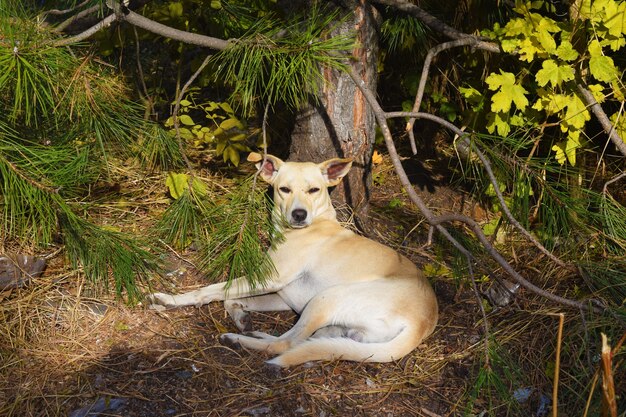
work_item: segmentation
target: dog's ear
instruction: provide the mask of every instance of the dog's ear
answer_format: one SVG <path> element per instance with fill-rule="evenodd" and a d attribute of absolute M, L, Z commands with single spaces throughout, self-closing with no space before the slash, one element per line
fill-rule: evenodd
<path fill-rule="evenodd" d="M 351 168 L 353 160 L 350 158 L 343 159 L 341 158 L 333 158 L 322 163 L 318 165 L 329 187 L 337 185 L 349 171 Z"/>
<path fill-rule="evenodd" d="M 265 156 L 265 160 L 262 159 L 255 164 L 257 168 L 260 172 L 260 176 L 268 183 L 272 184 L 280 168 L 284 162 L 279 158 L 269 154 Z"/>

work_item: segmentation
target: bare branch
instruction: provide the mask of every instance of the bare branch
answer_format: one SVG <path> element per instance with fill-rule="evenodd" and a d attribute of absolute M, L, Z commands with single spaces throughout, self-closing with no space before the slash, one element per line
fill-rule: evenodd
<path fill-rule="evenodd" d="M 108 27 L 117 20 L 116 14 L 113 14 L 108 16 L 93 26 L 82 32 L 74 36 L 66 38 L 61 39 L 53 43 L 53 46 L 59 47 L 77 43 L 89 38 L 99 31 Z"/>
<path fill-rule="evenodd" d="M 486 42 L 475 36 L 467 34 L 445 24 L 416 5 L 403 0 L 372 0 L 372 3 L 389 6 L 412 15 L 425 24 L 433 30 L 451 39 L 458 39 L 467 38 L 474 39 L 474 47 L 485 50 L 498 53 L 500 52 L 500 48 L 497 44 L 490 42 Z"/>
<path fill-rule="evenodd" d="M 173 28 L 154 21 L 132 11 L 128 11 L 124 16 L 124 20 L 136 26 L 148 31 L 167 38 L 180 41 L 186 43 L 217 50 L 223 50 L 227 48 L 231 41 L 221 39 L 184 31 Z"/>
<path fill-rule="evenodd" d="M 180 103 L 190 86 L 209 63 L 211 56 L 207 55 L 200 66 L 191 76 L 184 85 L 176 99 L 175 106 L 173 111 L 174 121 L 174 126 L 180 152 L 187 167 L 190 173 L 190 190 L 193 190 L 192 184 L 194 171 L 191 163 L 186 154 L 180 133 L 178 113 L 180 109 Z"/>
<path fill-rule="evenodd" d="M 597 102 L 590 91 L 586 89 L 583 85 L 579 84 L 577 86 L 583 98 L 602 126 L 604 130 L 619 151 L 626 157 L 626 142 L 619 135 L 615 128 L 602 108 Z"/>
<path fill-rule="evenodd" d="M 414 113 L 418 113 L 420 108 L 431 63 L 434 57 L 442 51 L 456 47 L 463 46 L 467 46 L 476 43 L 475 39 L 470 37 L 466 37 L 460 39 L 440 44 L 430 49 L 424 61 L 420 82 L 412 111 Z M 409 135 L 410 143 L 413 154 L 416 155 L 417 151 L 413 129 L 416 118 L 411 117 L 407 123 L 406 130 Z"/>
<path fill-rule="evenodd" d="M 129 10 L 119 11 L 119 2 L 114 2 L 112 6 L 114 13 L 108 16 L 98 23 L 78 35 L 60 40 L 54 43 L 54 46 L 64 46 L 84 40 L 92 36 L 97 32 L 109 26 L 116 21 L 124 21 L 155 34 L 171 39 L 180 41 L 186 43 L 217 50 L 223 50 L 227 48 L 231 41 L 179 30 L 144 17 L 141 15 Z"/>
<path fill-rule="evenodd" d="M 478 224 L 472 219 L 462 215 L 454 214 L 435 216 L 416 192 L 409 180 L 401 164 L 387 121 L 388 117 L 400 113 L 384 113 L 374 94 L 366 87 L 365 83 L 353 70 L 349 74 L 372 108 L 382 133 L 397 174 L 410 199 L 420 210 L 429 223 L 450 240 L 451 236 L 441 223 L 452 221 L 460 221 L 468 225 L 493 259 L 517 282 L 528 290 L 560 304 L 575 308 L 582 309 L 586 311 L 591 309 L 598 310 L 599 309 L 577 301 L 567 299 L 548 292 L 532 284 L 516 271 L 491 244 Z M 461 252 L 466 256 L 473 257 L 470 252 L 454 239 L 453 246 L 462 248 Z"/>
<path fill-rule="evenodd" d="M 79 4 L 75 5 L 74 7 L 62 10 L 56 9 L 52 9 L 44 11 L 40 16 L 40 17 L 44 17 L 47 15 L 62 15 L 73 12 L 74 11 L 86 5 L 89 1 L 90 0 L 85 0 Z"/>
<path fill-rule="evenodd" d="M 73 23 L 83 18 L 84 17 L 96 12 L 100 9 L 100 5 L 95 5 L 86 9 L 72 16 L 54 27 L 53 32 L 60 33 Z"/>
<path fill-rule="evenodd" d="M 451 123 L 437 116 L 426 113 L 391 112 L 385 114 L 385 118 L 404 117 L 411 117 L 427 119 L 434 121 L 447 128 L 455 132 L 468 150 L 474 153 L 479 159 L 493 186 L 497 198 L 505 215 L 511 224 L 542 252 L 561 267 L 568 267 L 568 265 L 549 251 L 538 241 L 515 219 L 507 205 L 494 174 L 489 160 L 470 140 L 467 134 Z"/>

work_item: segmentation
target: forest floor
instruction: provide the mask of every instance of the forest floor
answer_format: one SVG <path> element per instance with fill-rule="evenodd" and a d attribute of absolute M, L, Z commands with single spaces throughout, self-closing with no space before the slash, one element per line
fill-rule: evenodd
<path fill-rule="evenodd" d="M 493 393 L 494 387 L 477 392 L 485 352 L 484 329 L 477 299 L 467 278 L 459 277 L 445 263 L 450 260 L 436 246 L 426 246 L 428 229 L 397 184 L 387 160 L 376 167 L 369 236 L 397 249 L 427 272 L 440 302 L 440 321 L 435 333 L 399 362 L 379 364 L 345 362 L 311 363 L 277 372 L 265 366 L 268 354 L 232 349 L 218 343 L 220 333 L 236 330 L 220 303 L 157 312 L 143 305 L 129 306 L 109 295 L 95 295 L 82 272 L 70 268 L 59 255 L 50 259 L 45 275 L 23 288 L 0 293 L 0 416 L 60 416 L 83 417 L 90 415 L 140 417 L 177 416 L 422 416 L 480 415 L 484 411 L 497 415 L 547 415 L 546 399 L 551 396 L 551 381 L 544 368 L 551 363 L 558 324 L 557 307 L 546 307 L 543 301 L 523 292 L 510 306 L 488 311 L 494 334 L 490 334 L 517 362 L 532 385 L 516 386 L 513 378 L 501 384 L 507 393 L 528 393 L 528 399 L 505 400 Z M 167 203 L 163 179 L 127 177 L 112 188 L 115 202 L 103 204 L 103 211 L 108 210 L 111 224 L 140 231 L 147 227 L 142 221 L 163 210 Z M 483 223 L 489 215 L 477 204 L 470 203 L 465 192 L 450 187 L 431 170 L 429 174 L 414 171 L 416 183 L 424 182 L 421 193 L 429 205 L 438 211 L 465 212 Z M 172 253 L 168 260 L 169 279 L 182 291 L 207 284 L 193 267 L 193 253 Z M 278 335 L 293 326 L 295 315 L 287 313 L 257 313 L 253 315 L 255 329 Z M 533 252 L 514 254 L 515 266 L 533 274 L 544 260 Z M 559 281 L 539 283 L 563 292 Z M 483 275 L 480 290 L 485 292 L 490 281 Z M 502 272 L 494 269 L 493 274 L 503 276 Z"/>

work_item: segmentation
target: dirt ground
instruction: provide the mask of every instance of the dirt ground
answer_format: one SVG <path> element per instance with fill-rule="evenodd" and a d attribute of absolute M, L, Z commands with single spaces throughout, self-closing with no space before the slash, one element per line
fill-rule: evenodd
<path fill-rule="evenodd" d="M 431 277 L 440 305 L 440 321 L 435 333 L 412 353 L 398 362 L 383 364 L 339 362 L 306 364 L 278 372 L 264 365 L 266 354 L 228 348 L 219 343 L 218 336 L 225 331 L 236 331 L 220 303 L 158 312 L 141 305 L 130 307 L 108 296 L 94 296 L 82 272 L 69 269 L 60 258 L 53 258 L 44 276 L 28 287 L 0 294 L 0 416 L 115 416 L 138 417 L 176 416 L 447 416 L 463 414 L 483 356 L 483 328 L 476 298 L 468 285 L 447 274 Z M 372 237 L 397 248 L 423 268 L 427 265 L 440 265 L 435 248 L 424 246 L 427 230 L 400 190 L 384 181 L 375 187 L 371 222 Z M 429 205 L 468 213 L 483 221 L 485 213 L 477 205 L 467 204 L 463 193 L 438 185 L 421 190 Z M 179 289 L 191 289 L 206 284 L 194 271 L 191 254 L 171 254 L 169 276 Z M 257 313 L 253 315 L 255 329 L 279 335 L 293 324 L 295 316 L 287 313 Z M 553 320 L 523 314 L 525 306 L 521 300 L 514 310 L 501 310 L 493 320 L 522 314 L 524 319 L 515 321 L 519 334 L 531 321 L 536 329 L 554 332 Z M 495 409 L 497 415 L 533 415 L 536 403 L 514 412 L 506 405 L 478 396 L 473 405 L 472 413 Z M 546 388 L 546 380 L 538 379 L 535 386 Z M 380 170 L 382 176 L 392 174 Z"/>

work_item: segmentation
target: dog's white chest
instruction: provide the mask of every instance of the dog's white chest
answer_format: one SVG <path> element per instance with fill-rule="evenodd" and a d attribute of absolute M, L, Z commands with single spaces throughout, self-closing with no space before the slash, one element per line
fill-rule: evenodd
<path fill-rule="evenodd" d="M 298 313 L 302 311 L 311 298 L 327 287 L 329 285 L 322 280 L 313 273 L 305 270 L 298 274 L 297 278 L 285 286 L 278 292 L 281 297 L 292 309 Z"/>

